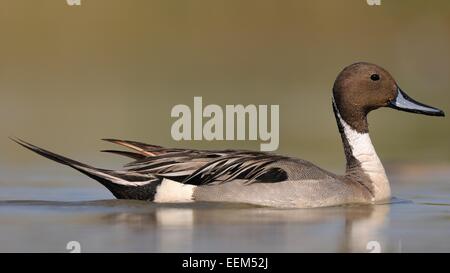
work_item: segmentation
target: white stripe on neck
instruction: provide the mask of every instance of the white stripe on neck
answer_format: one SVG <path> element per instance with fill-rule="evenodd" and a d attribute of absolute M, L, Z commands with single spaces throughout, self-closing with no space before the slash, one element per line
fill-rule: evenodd
<path fill-rule="evenodd" d="M 359 161 L 361 168 L 366 175 L 368 175 L 373 184 L 375 197 L 376 199 L 383 199 L 390 196 L 390 186 L 383 166 L 375 150 L 368 133 L 360 133 L 351 127 L 341 116 L 333 97 L 333 104 L 336 110 L 336 113 L 341 123 L 344 130 L 344 136 L 347 140 L 350 146 L 353 157 Z M 378 195 L 381 198 L 377 198 Z"/>

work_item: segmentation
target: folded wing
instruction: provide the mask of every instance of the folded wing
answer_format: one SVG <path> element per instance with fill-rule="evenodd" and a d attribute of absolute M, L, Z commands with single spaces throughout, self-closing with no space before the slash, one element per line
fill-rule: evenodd
<path fill-rule="evenodd" d="M 288 159 L 287 157 L 261 152 L 237 150 L 200 150 L 169 148 L 132 141 L 119 140 L 113 139 L 107 139 L 107 141 L 122 145 L 135 151 L 132 155 L 119 151 L 108 151 L 125 155 L 137 159 L 126 165 L 126 170 L 136 173 L 146 174 L 150 174 L 171 179 L 175 181 L 187 184 L 197 185 L 216 184 L 239 179 L 245 180 L 249 183 L 260 182 L 279 182 L 287 179 L 287 173 L 282 169 L 272 165 L 278 161 Z"/>

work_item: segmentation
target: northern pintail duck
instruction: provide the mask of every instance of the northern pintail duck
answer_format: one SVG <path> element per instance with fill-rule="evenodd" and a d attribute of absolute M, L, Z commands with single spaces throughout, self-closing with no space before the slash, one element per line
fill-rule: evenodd
<path fill-rule="evenodd" d="M 134 152 L 107 150 L 111 152 L 135 159 L 121 170 L 110 170 L 95 168 L 53 153 L 16 138 L 19 144 L 43 156 L 71 167 L 98 181 L 111 191 L 116 198 L 145 200 L 162 203 L 203 201 L 210 202 L 231 202 L 246 203 L 265 206 L 298 208 L 332 206 L 346 204 L 367 204 L 388 201 L 391 196 L 390 184 L 382 164 L 372 144 L 369 134 L 367 118 L 368 113 L 381 107 L 388 107 L 403 111 L 434 116 L 444 116 L 444 111 L 420 103 L 412 99 L 401 90 L 391 75 L 385 70 L 377 65 L 366 63 L 356 63 L 347 67 L 338 75 L 333 87 L 332 105 L 343 144 L 346 160 L 346 171 L 344 175 L 333 174 L 305 160 L 262 152 L 235 150 L 201 150 L 170 148 L 130 141 L 111 139 L 106 140 L 130 148 Z"/>

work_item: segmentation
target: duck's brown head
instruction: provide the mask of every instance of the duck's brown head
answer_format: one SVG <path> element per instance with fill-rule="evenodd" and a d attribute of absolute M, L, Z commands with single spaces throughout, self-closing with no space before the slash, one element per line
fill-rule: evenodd
<path fill-rule="evenodd" d="M 351 65 L 345 68 L 338 76 L 333 87 L 333 96 L 336 109 L 344 121 L 357 131 L 361 133 L 368 132 L 367 115 L 370 111 L 383 107 L 390 107 L 399 110 L 416 113 L 435 116 L 444 116 L 444 112 L 438 109 L 418 102 L 412 99 L 401 90 L 391 75 L 384 69 L 376 65 L 363 62 L 359 62 Z"/>

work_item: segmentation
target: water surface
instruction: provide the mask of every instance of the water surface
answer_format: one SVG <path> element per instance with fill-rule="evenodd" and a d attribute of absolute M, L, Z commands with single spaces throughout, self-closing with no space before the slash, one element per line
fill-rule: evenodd
<path fill-rule="evenodd" d="M 391 204 L 371 206 L 348 206 L 312 209 L 278 209 L 235 204 L 204 203 L 163 205 L 139 201 L 115 200 L 103 187 L 94 185 L 71 187 L 69 183 L 50 184 L 40 183 L 8 183 L 0 186 L 0 252 L 67 252 L 66 246 L 69 241 L 79 241 L 83 252 L 276 252 L 369 252 L 368 248 L 375 243 L 384 252 L 450 252 L 450 170 L 432 169 L 424 171 L 404 170 L 398 174 L 390 175 L 395 197 Z M 79 175 L 79 180 L 87 179 Z"/>

